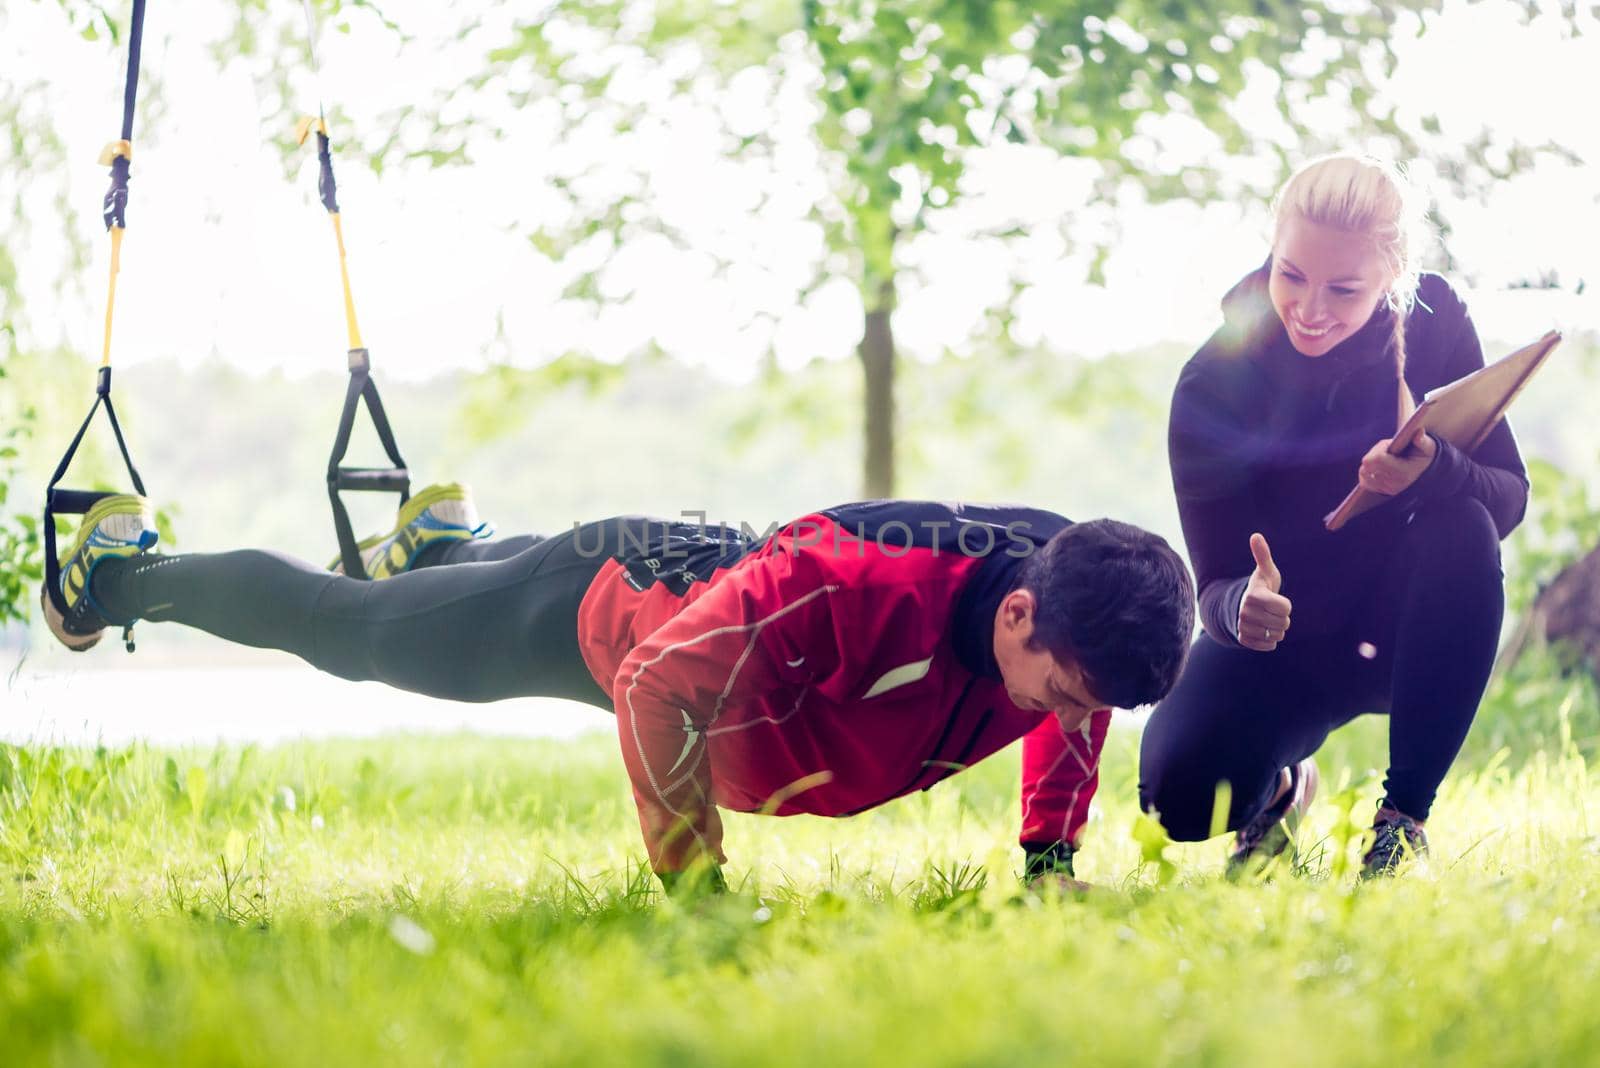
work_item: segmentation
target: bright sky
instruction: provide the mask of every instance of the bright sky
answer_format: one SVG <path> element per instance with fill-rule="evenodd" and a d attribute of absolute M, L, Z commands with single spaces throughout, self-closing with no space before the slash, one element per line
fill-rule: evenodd
<path fill-rule="evenodd" d="M 718 157 L 714 126 L 690 112 L 627 150 L 655 166 L 663 209 L 700 242 L 739 257 L 728 277 L 712 278 L 709 259 L 642 244 L 617 264 L 611 283 L 633 298 L 597 325 L 556 302 L 563 275 L 533 253 L 515 223 L 539 218 L 552 201 L 539 186 L 540 163 L 559 151 L 618 157 L 608 143 L 556 145 L 538 110 L 503 117 L 507 138 L 478 155 L 474 167 L 429 173 L 394 170 L 380 178 L 350 163 L 338 169 L 354 286 L 366 340 L 382 373 L 415 376 L 507 358 L 527 365 L 574 348 L 614 359 L 652 338 L 673 354 L 736 379 L 751 372 L 770 329 L 745 327 L 751 309 L 770 311 L 783 364 L 849 357 L 860 333 L 861 304 L 847 280 L 825 286 L 800 306 L 795 295 L 820 236 L 801 217 L 817 188 L 802 134 L 806 101 L 787 105 L 791 167 L 761 185 Z M 217 73 L 204 48 L 233 6 L 173 0 L 150 6 L 144 63 L 168 79 L 157 136 L 141 113 L 117 317 L 117 365 L 166 356 L 299 371 L 343 370 L 344 333 L 330 227 L 315 197 L 314 165 L 287 182 L 256 118 L 266 108 L 244 70 Z M 1082 173 L 1030 150 L 1006 148 L 978 164 L 976 213 L 994 204 L 1043 223 L 1018 264 L 959 239 L 932 237 L 911 251 L 924 280 L 906 286 L 896 327 L 905 352 L 926 358 L 968 333 L 1015 269 L 1029 279 L 1018 328 L 1022 338 L 1089 355 L 1166 340 L 1197 344 L 1215 324 L 1218 297 L 1265 254 L 1264 220 L 1256 210 L 1178 205 L 1124 210 L 1105 289 L 1084 285 L 1082 259 L 1065 253 L 1054 226 L 1082 205 Z M 1394 96 L 1403 109 L 1437 111 L 1448 135 L 1469 138 L 1482 124 L 1526 142 L 1556 141 L 1589 160 L 1600 158 L 1600 128 L 1590 110 L 1600 95 L 1600 33 L 1565 40 L 1554 17 L 1522 26 L 1516 3 L 1448 3 L 1426 34 L 1404 41 Z M 1483 334 L 1508 341 L 1530 337 L 1551 325 L 1594 328 L 1600 321 L 1600 208 L 1593 167 L 1547 163 L 1479 203 L 1445 203 L 1456 230 L 1450 242 Z M 13 79 L 47 86 L 29 106 L 48 109 L 70 149 L 69 191 L 98 254 L 81 303 L 34 317 L 38 342 L 56 328 L 83 352 L 98 352 L 106 254 L 98 213 L 107 173 L 94 159 L 119 126 L 123 57 L 75 35 L 54 0 L 12 0 L 4 17 L 9 54 L 0 58 Z M 356 119 L 339 137 L 383 135 L 377 118 L 470 71 L 473 54 L 445 48 L 405 48 L 358 13 L 352 34 L 324 34 L 322 88 Z M 61 249 L 38 239 L 20 257 L 33 309 L 55 309 L 48 289 Z M 1504 284 L 1552 270 L 1568 285 L 1587 278 L 1587 295 L 1503 293 Z M 445 4 L 392 12 L 423 41 L 445 28 L 423 20 L 461 17 Z M 746 213 L 763 190 L 773 197 L 760 215 Z M 42 213 L 52 191 L 37 190 Z M 488 18 L 510 18 L 490 4 Z"/>

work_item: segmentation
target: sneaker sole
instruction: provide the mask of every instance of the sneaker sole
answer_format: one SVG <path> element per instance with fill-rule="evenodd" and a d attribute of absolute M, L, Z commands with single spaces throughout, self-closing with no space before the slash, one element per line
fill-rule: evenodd
<path fill-rule="evenodd" d="M 47 625 L 51 632 L 63 646 L 74 652 L 84 652 L 98 644 L 104 633 L 103 629 L 89 635 L 74 634 L 66 629 L 64 619 L 49 596 L 47 588 L 41 583 L 40 597 L 43 614 Z"/>
<path fill-rule="evenodd" d="M 66 564 L 63 568 L 63 575 L 69 572 L 73 561 L 84 549 L 89 539 L 99 524 L 112 515 L 130 513 L 126 506 L 129 501 L 138 503 L 138 511 L 142 515 L 148 506 L 147 502 L 136 496 L 119 494 L 96 503 L 83 517 L 73 542 L 65 556 Z M 47 626 L 55 637 L 68 649 L 77 652 L 87 651 L 99 642 L 104 632 L 103 628 L 89 635 L 75 633 L 66 629 L 64 617 L 57 608 L 45 585 L 41 584 L 41 606 Z"/>

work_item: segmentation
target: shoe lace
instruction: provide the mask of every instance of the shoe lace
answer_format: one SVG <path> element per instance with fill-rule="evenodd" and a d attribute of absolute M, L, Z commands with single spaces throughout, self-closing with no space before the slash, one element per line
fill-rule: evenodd
<path fill-rule="evenodd" d="M 1383 817 L 1376 821 L 1374 827 L 1374 840 L 1364 859 L 1367 867 L 1390 867 L 1398 863 L 1408 851 L 1417 852 L 1417 843 L 1422 833 L 1410 816 L 1399 815 L 1392 817 Z"/>

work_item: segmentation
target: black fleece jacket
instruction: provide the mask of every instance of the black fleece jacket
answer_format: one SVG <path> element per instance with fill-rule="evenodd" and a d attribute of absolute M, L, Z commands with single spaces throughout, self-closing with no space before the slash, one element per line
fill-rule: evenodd
<path fill-rule="evenodd" d="M 1392 312 L 1381 306 L 1365 326 L 1319 359 L 1302 356 L 1292 346 L 1267 297 L 1269 263 L 1243 278 L 1223 299 L 1224 324 L 1184 367 L 1174 393 L 1169 424 L 1169 456 L 1182 527 L 1197 581 L 1201 622 L 1210 636 L 1223 644 L 1237 644 L 1237 609 L 1254 565 L 1248 542 L 1252 531 L 1264 533 L 1283 578 L 1282 593 L 1294 603 L 1290 642 L 1335 632 L 1349 622 L 1392 552 L 1399 526 L 1422 501 L 1446 495 L 1466 493 L 1484 503 L 1502 539 L 1522 520 L 1529 492 L 1526 472 L 1509 425 L 1502 420 L 1470 456 L 1441 440 L 1433 463 L 1406 492 L 1330 534 L 1322 521 L 1352 487 L 1362 458 L 1372 445 L 1397 430 Z M 1481 344 L 1464 304 L 1443 278 L 1429 273 L 1421 278 L 1416 305 L 1406 318 L 1406 382 L 1415 398 L 1484 366 Z"/>

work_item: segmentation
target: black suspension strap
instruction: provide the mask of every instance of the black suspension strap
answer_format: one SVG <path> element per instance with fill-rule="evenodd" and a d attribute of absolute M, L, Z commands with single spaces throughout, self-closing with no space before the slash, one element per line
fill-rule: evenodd
<path fill-rule="evenodd" d="M 398 449 L 376 386 L 370 376 L 370 358 L 364 347 L 348 351 L 350 377 L 328 468 L 327 481 L 341 559 L 345 575 L 357 578 L 367 578 L 349 516 L 340 494 L 342 490 L 398 493 L 402 507 L 409 498 L 410 474 Z M 387 468 L 348 467 L 343 465 L 357 409 L 363 401 L 385 452 L 394 466 Z"/>
<path fill-rule="evenodd" d="M 303 145 L 313 129 L 316 134 L 319 164 L 318 190 L 321 202 L 329 216 L 336 239 L 347 328 L 349 381 L 326 476 L 342 568 L 346 576 L 368 578 L 341 491 L 398 492 L 401 506 L 409 499 L 410 475 L 396 442 L 371 373 L 371 356 L 361 340 L 350 281 L 327 123 L 319 101 L 319 115 L 302 119 L 297 128 L 297 141 Z M 358 408 L 363 402 L 391 466 L 386 468 L 351 467 L 343 465 Z M 320 72 L 316 52 L 317 26 L 310 0 L 304 2 L 314 75 Z"/>
<path fill-rule="evenodd" d="M 47 486 L 43 523 L 45 558 L 45 591 L 55 608 L 64 615 L 68 609 L 60 586 L 61 568 L 57 550 L 55 520 L 56 515 L 84 515 L 98 502 L 114 493 L 68 489 L 59 487 L 96 413 L 103 407 L 135 492 L 142 496 L 146 493 L 116 414 L 111 395 L 112 374 L 111 361 L 112 327 L 123 234 L 125 230 L 145 1 L 133 0 L 129 34 L 123 118 L 119 139 L 106 146 L 98 162 L 111 167 L 111 184 L 103 200 L 103 218 L 112 243 L 103 339 L 102 362 L 98 370 L 94 403 L 65 451 Z M 123 639 L 132 651 L 131 628 L 125 628 Z"/>

